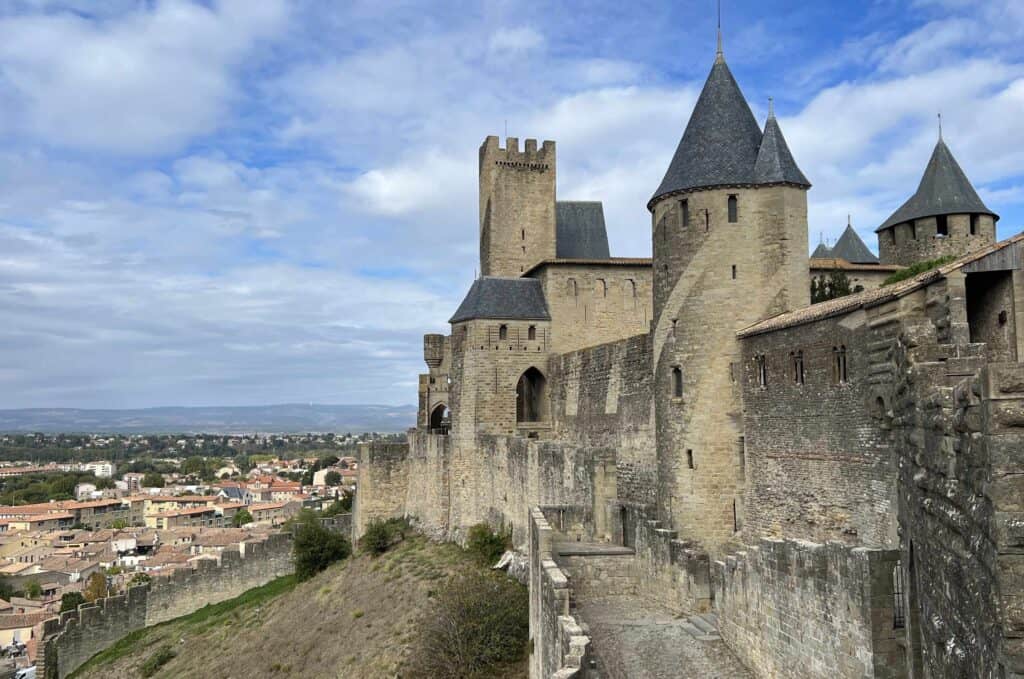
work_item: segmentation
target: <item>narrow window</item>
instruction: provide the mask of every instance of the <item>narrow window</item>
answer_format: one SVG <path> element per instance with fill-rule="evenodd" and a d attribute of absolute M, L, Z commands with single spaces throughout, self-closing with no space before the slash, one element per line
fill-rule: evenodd
<path fill-rule="evenodd" d="M 940 215 L 935 219 L 937 220 L 936 227 L 936 231 L 937 235 L 944 236 L 949 236 L 948 227 L 948 219 L 946 215 Z"/>
<path fill-rule="evenodd" d="M 737 269 L 736 265 L 732 265 L 731 270 L 732 279 L 735 280 L 737 277 Z"/>
<path fill-rule="evenodd" d="M 916 229 L 916 222 L 911 222 L 908 224 L 910 231 L 910 236 L 912 240 L 916 240 L 917 236 Z"/>
<path fill-rule="evenodd" d="M 627 290 L 631 293 L 631 297 L 635 298 L 637 295 L 636 283 L 634 279 L 627 279 Z"/>
<path fill-rule="evenodd" d="M 708 232 L 710 228 L 710 221 L 709 210 L 705 209 L 704 211 L 705 219 L 705 226 L 706 232 Z"/>
<path fill-rule="evenodd" d="M 575 279 L 571 278 L 568 281 L 568 290 L 570 295 L 574 297 L 578 295 L 577 283 L 576 283 Z"/>
<path fill-rule="evenodd" d="M 681 223 L 683 227 L 688 227 L 690 224 L 690 215 L 689 211 L 688 200 L 684 199 L 679 202 L 679 206 L 681 217 Z"/>
<path fill-rule="evenodd" d="M 531 325 L 528 329 L 528 340 L 535 340 L 536 338 L 536 326 Z"/>
<path fill-rule="evenodd" d="M 728 198 L 728 223 L 736 223 L 738 220 L 738 200 L 736 194 L 730 194 Z"/>
<path fill-rule="evenodd" d="M 767 377 L 766 356 L 762 354 L 755 357 L 757 372 L 758 385 L 762 388 L 767 388 Z"/>
<path fill-rule="evenodd" d="M 677 335 L 676 334 L 678 319 L 672 319 L 671 322 L 672 323 L 671 330 L 671 335 L 673 338 Z"/>
<path fill-rule="evenodd" d="M 694 462 L 694 457 L 692 449 L 687 449 L 686 453 L 687 457 L 687 463 L 689 469 L 695 469 Z"/>
<path fill-rule="evenodd" d="M 499 328 L 499 340 L 506 340 L 508 333 L 508 329 L 507 325 L 501 325 Z"/>
<path fill-rule="evenodd" d="M 838 384 L 843 384 L 848 381 L 847 362 L 846 349 L 844 345 L 837 347 L 833 347 L 833 381 Z"/>
<path fill-rule="evenodd" d="M 682 372 L 679 366 L 672 367 L 673 396 L 680 399 L 683 395 L 683 389 Z"/>
<path fill-rule="evenodd" d="M 791 353 L 793 369 L 793 375 L 794 383 L 798 385 L 803 385 L 805 382 L 803 357 L 802 350 Z"/>
<path fill-rule="evenodd" d="M 978 232 L 979 216 L 978 214 L 970 214 L 970 235 L 977 235 Z"/>
<path fill-rule="evenodd" d="M 522 230 L 521 231 L 521 240 L 525 241 L 525 229 L 524 229 Z"/>

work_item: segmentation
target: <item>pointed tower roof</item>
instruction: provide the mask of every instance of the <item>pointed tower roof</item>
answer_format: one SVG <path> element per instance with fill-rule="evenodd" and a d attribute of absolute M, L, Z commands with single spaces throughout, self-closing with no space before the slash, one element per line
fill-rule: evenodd
<path fill-rule="evenodd" d="M 998 216 L 983 203 L 940 135 L 916 192 L 875 231 L 879 232 L 898 224 L 921 218 L 940 215 L 974 213 L 988 214 L 998 220 Z"/>
<path fill-rule="evenodd" d="M 811 255 L 811 258 L 820 259 L 832 258 L 831 249 L 824 242 L 820 242 L 816 248 Z"/>
<path fill-rule="evenodd" d="M 754 166 L 754 182 L 758 184 L 770 184 L 787 183 L 810 187 L 810 183 L 797 165 L 789 149 L 770 104 L 769 113 L 763 136 Z"/>
<path fill-rule="evenodd" d="M 723 57 L 719 53 L 697 101 L 693 112 L 663 180 L 647 206 L 663 195 L 682 190 L 728 185 L 753 184 L 753 171 L 762 132 L 749 106 Z"/>
<path fill-rule="evenodd" d="M 849 222 L 840 238 L 831 249 L 831 257 L 843 259 L 853 264 L 879 264 L 878 257 L 873 254 L 862 240 Z"/>

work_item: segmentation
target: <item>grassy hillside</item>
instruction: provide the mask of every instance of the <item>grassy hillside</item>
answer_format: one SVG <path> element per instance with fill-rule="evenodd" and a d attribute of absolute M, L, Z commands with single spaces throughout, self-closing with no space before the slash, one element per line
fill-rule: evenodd
<path fill-rule="evenodd" d="M 93 659 L 72 676 L 78 679 L 205 677 L 236 679 L 302 677 L 392 677 L 405 675 L 415 664 L 420 630 L 436 606 L 438 593 L 458 574 L 481 569 L 466 552 L 451 544 L 436 545 L 419 536 L 409 537 L 381 557 L 357 556 L 334 566 L 306 582 L 297 584 L 293 577 L 282 578 L 231 600 L 203 608 L 188 616 L 136 632 Z M 507 677 L 526 677 L 526 660 L 509 670 Z"/>

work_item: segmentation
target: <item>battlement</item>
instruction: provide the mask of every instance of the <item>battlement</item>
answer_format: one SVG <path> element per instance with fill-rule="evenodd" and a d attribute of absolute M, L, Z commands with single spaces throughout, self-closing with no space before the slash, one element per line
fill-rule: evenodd
<path fill-rule="evenodd" d="M 482 170 L 485 164 L 514 169 L 538 171 L 542 172 L 554 169 L 556 153 L 555 141 L 545 140 L 539 149 L 537 139 L 526 139 L 524 147 L 521 151 L 518 137 L 507 137 L 504 149 L 500 145 L 499 137 L 491 135 L 487 137 L 480 148 L 480 162 Z"/>

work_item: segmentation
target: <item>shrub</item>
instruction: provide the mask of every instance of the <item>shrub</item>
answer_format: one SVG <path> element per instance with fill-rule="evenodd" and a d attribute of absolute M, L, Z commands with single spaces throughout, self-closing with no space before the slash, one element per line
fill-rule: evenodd
<path fill-rule="evenodd" d="M 480 523 L 471 527 L 468 536 L 467 549 L 481 565 L 490 566 L 495 564 L 509 546 L 510 540 L 510 534 L 506 532 L 495 533 L 487 523 Z"/>
<path fill-rule="evenodd" d="M 141 665 L 140 670 L 141 676 L 147 678 L 153 676 L 161 667 L 174 658 L 176 654 L 170 646 L 165 645 L 160 648 Z"/>
<path fill-rule="evenodd" d="M 528 638 L 528 596 L 526 588 L 502 575 L 481 573 L 474 573 L 452 581 L 437 597 L 434 612 L 426 621 L 421 629 L 416 649 L 410 658 L 407 676 L 413 679 L 425 679 L 429 677 L 450 677 L 454 679 L 480 679 L 502 675 L 501 667 L 521 660 L 525 654 Z"/>
<path fill-rule="evenodd" d="M 81 592 L 67 592 L 62 595 L 61 600 L 60 612 L 63 613 L 63 612 L 76 610 L 79 605 L 86 603 L 85 597 L 83 596 Z"/>
<path fill-rule="evenodd" d="M 409 529 L 408 521 L 403 518 L 392 518 L 385 520 L 374 520 L 369 523 L 360 541 L 360 546 L 363 551 L 376 556 L 384 553 L 394 544 L 402 540 Z"/>
<path fill-rule="evenodd" d="M 909 279 L 919 274 L 944 265 L 952 261 L 956 258 L 950 254 L 939 258 L 916 263 L 891 275 L 884 280 L 881 285 L 886 286 L 905 280 Z"/>
<path fill-rule="evenodd" d="M 301 581 L 309 579 L 335 562 L 347 558 L 351 553 L 351 545 L 345 537 L 324 527 L 314 515 L 307 515 L 295 524 L 294 532 L 293 555 L 296 577 Z"/>

